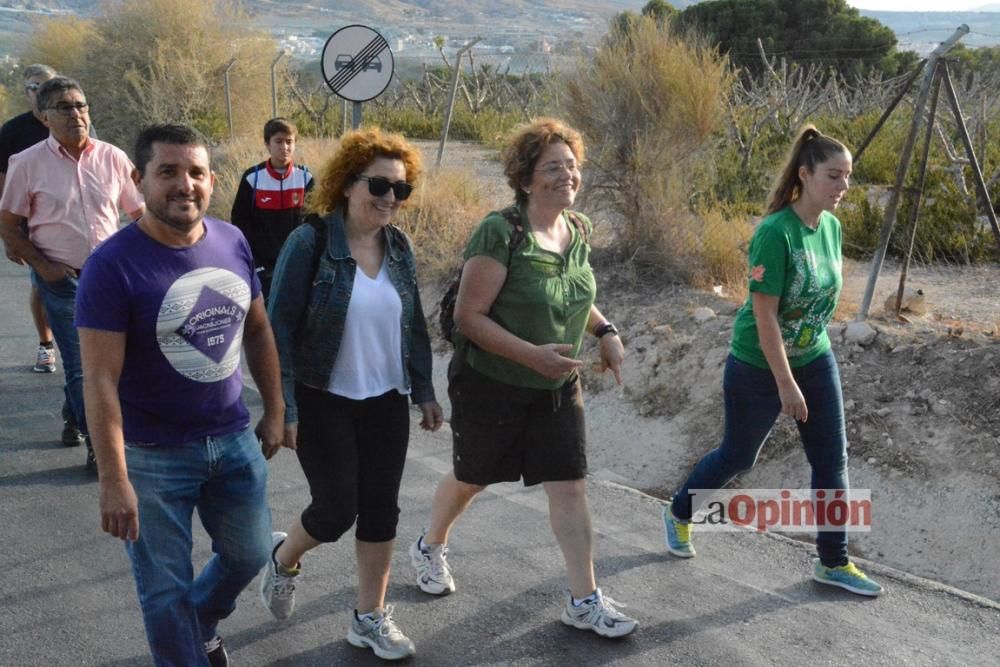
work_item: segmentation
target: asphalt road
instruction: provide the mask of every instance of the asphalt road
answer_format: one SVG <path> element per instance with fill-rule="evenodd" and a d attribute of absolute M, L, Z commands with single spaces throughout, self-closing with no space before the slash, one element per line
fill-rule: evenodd
<path fill-rule="evenodd" d="M 459 590 L 445 598 L 432 598 L 417 590 L 405 550 L 427 519 L 436 479 L 451 466 L 449 433 L 423 434 L 415 421 L 400 501 L 402 511 L 388 601 L 395 606 L 395 618 L 417 646 L 416 665 L 561 665 L 565 664 L 682 665 L 914 664 L 967 665 L 1000 663 L 1000 605 L 871 563 L 862 564 L 888 588 L 883 598 L 870 600 L 816 584 L 809 579 L 811 546 L 790 539 L 746 532 L 696 535 L 699 557 L 686 561 L 671 558 L 663 549 L 658 501 L 631 490 L 593 480 L 588 488 L 595 529 L 595 556 L 600 586 L 642 622 L 634 636 L 614 641 L 563 626 L 558 618 L 566 591 L 561 555 L 549 528 L 543 491 L 499 484 L 479 497 L 454 530 L 449 554 Z M 27 277 L 23 269 L 4 261 L 0 270 L 0 666 L 57 665 L 148 665 L 149 659 L 128 562 L 121 544 L 99 531 L 96 480 L 83 470 L 83 451 L 59 445 L 62 376 L 30 373 L 36 343 L 26 307 Z M 308 553 L 299 585 L 297 613 L 286 622 L 275 622 L 258 602 L 254 586 L 242 595 L 237 611 L 221 626 L 234 666 L 381 664 L 370 652 L 350 647 L 344 639 L 354 599 L 354 551 L 350 539 Z M 276 528 L 286 526 L 305 504 L 308 492 L 294 455 L 283 451 L 272 463 L 270 495 Z M 194 559 L 199 565 L 208 558 L 208 540 L 198 527 Z M 247 402 L 259 411 L 259 398 L 250 387 Z"/>

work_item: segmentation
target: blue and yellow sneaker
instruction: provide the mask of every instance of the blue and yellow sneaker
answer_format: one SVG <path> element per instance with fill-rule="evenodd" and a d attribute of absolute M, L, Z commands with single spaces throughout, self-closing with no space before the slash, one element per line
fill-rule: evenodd
<path fill-rule="evenodd" d="M 840 587 L 851 592 L 861 595 L 876 597 L 882 594 L 883 590 L 882 586 L 870 578 L 853 564 L 849 561 L 846 565 L 835 567 L 829 567 L 823 566 L 819 559 L 814 559 L 814 570 L 813 579 L 820 583 Z"/>
<path fill-rule="evenodd" d="M 690 541 L 691 522 L 683 522 L 674 518 L 671 508 L 671 503 L 667 502 L 664 506 L 662 516 L 665 529 L 665 541 L 668 552 L 678 557 L 685 558 L 695 557 L 696 552 Z"/>

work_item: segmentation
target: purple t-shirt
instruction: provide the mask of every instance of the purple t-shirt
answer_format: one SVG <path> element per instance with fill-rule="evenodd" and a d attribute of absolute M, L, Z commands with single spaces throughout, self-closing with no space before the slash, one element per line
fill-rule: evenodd
<path fill-rule="evenodd" d="M 243 328 L 251 301 L 261 293 L 250 250 L 241 232 L 230 224 L 205 217 L 206 232 L 203 238 L 188 248 L 170 248 L 152 239 L 133 222 L 106 240 L 89 257 L 82 272 L 76 299 L 76 326 L 127 334 L 125 357 L 119 385 L 125 441 L 163 445 L 176 445 L 203 437 L 233 433 L 249 426 L 249 414 L 241 399 L 242 377 L 240 368 Z"/>

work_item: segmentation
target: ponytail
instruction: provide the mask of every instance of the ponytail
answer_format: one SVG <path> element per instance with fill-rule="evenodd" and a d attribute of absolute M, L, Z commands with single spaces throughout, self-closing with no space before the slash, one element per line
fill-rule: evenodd
<path fill-rule="evenodd" d="M 805 166 L 810 173 L 814 172 L 817 165 L 824 162 L 834 155 L 850 153 L 845 145 L 836 139 L 821 134 L 815 126 L 808 124 L 803 127 L 789 152 L 781 172 L 771 191 L 766 208 L 766 216 L 786 207 L 800 196 L 802 184 L 799 174 L 800 167 Z"/>

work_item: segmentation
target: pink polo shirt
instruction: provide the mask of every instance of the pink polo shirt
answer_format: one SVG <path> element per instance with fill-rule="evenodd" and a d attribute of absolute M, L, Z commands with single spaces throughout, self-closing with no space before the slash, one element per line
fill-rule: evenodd
<path fill-rule="evenodd" d="M 134 212 L 143 205 L 143 200 L 130 176 L 133 165 L 125 153 L 114 145 L 91 138 L 79 159 L 75 159 L 51 136 L 46 140 L 10 157 L 0 209 L 28 219 L 29 240 L 51 261 L 57 261 L 79 269 L 95 247 L 119 229 L 119 211 Z"/>

